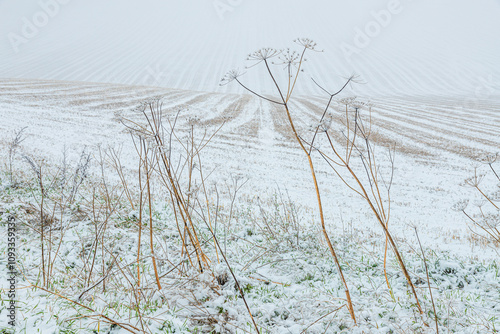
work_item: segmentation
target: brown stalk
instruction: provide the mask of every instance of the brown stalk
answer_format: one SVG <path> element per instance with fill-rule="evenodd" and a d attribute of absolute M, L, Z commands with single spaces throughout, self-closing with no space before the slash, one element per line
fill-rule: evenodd
<path fill-rule="evenodd" d="M 92 203 L 93 221 L 95 229 L 95 239 L 92 245 L 93 247 L 93 256 L 91 265 L 87 281 L 87 285 L 90 285 L 90 283 L 94 266 L 97 253 L 98 243 L 98 226 L 97 228 L 98 221 L 98 217 L 96 216 L 95 201 L 96 194 L 95 193 L 95 187 L 93 188 L 92 199 Z"/>
<path fill-rule="evenodd" d="M 137 260 L 136 259 L 137 266 L 137 284 L 139 287 L 141 283 L 140 268 L 140 256 L 142 232 L 142 222 L 143 200 L 143 196 L 142 177 L 141 172 L 142 174 L 143 154 L 143 146 L 139 144 L 140 149 L 139 152 L 139 162 L 138 171 L 139 191 L 140 191 L 139 198 L 139 206 L 138 229 L 138 237 Z"/>
<path fill-rule="evenodd" d="M 201 182 L 204 194 L 206 207 L 207 209 L 208 222 L 208 226 L 212 234 L 215 235 L 215 233 L 212 225 L 212 221 L 208 196 L 205 184 L 205 180 L 203 176 L 203 171 L 201 159 L 200 155 L 198 154 L 199 169 Z M 214 247 L 216 251 L 217 261 L 219 263 L 220 263 L 219 254 L 217 249 L 217 245 L 214 239 Z"/>
<path fill-rule="evenodd" d="M 204 268 L 209 266 L 210 261 L 203 251 L 197 234 L 191 211 L 191 197 L 192 171 L 194 167 L 194 159 L 199 152 L 214 136 L 210 137 L 204 144 L 197 148 L 194 142 L 191 133 L 191 142 L 185 147 L 175 133 L 175 126 L 178 114 L 172 124 L 169 120 L 170 128 L 165 142 L 165 130 L 162 119 L 162 104 L 159 101 L 147 103 L 141 111 L 145 117 L 147 122 L 147 127 L 140 126 L 135 122 L 126 120 L 134 126 L 124 124 L 130 129 L 152 139 L 155 145 L 155 151 L 154 158 L 157 166 L 149 166 L 150 172 L 156 170 L 160 179 L 166 187 L 170 195 L 177 224 L 180 236 L 183 243 L 182 248 L 189 258 L 191 253 L 187 250 L 188 245 L 187 240 L 193 246 L 196 254 L 198 268 L 200 272 L 203 272 Z M 183 146 L 186 152 L 187 156 L 184 161 L 180 160 L 177 167 L 173 166 L 174 163 L 171 156 L 172 144 L 173 139 Z M 187 194 L 185 195 L 179 181 L 186 165 L 188 168 L 188 181 Z M 179 227 L 183 224 L 183 230 Z"/>
<path fill-rule="evenodd" d="M 224 261 L 234 280 L 237 288 L 240 293 L 248 312 L 254 326 L 258 334 L 260 334 L 260 332 L 257 324 L 253 316 L 245 297 L 244 292 L 241 287 L 238 280 L 235 275 L 220 245 L 216 236 L 212 230 L 210 228 L 210 231 L 218 249 L 219 249 L 220 252 Z"/>
<path fill-rule="evenodd" d="M 384 221 L 375 207 L 372 202 L 363 184 L 360 180 L 357 175 L 347 163 L 343 159 L 337 151 L 331 139 L 330 135 L 326 132 L 327 137 L 330 145 L 333 151 L 337 157 L 342 162 L 358 185 L 364 195 L 364 197 L 368 204 L 371 209 L 375 215 L 392 247 L 397 259 L 400 266 L 411 289 L 414 296 L 420 313 L 422 314 L 423 312 L 420 305 L 415 288 L 412 282 L 403 260 L 393 239 Z"/>
<path fill-rule="evenodd" d="M 305 148 L 303 141 L 296 130 L 289 108 L 288 103 L 291 97 L 294 88 L 297 81 L 304 58 L 307 47 L 304 47 L 298 64 L 298 68 L 293 80 L 293 84 L 291 84 L 292 76 L 289 75 L 288 80 L 287 96 L 283 96 L 280 88 L 276 81 L 268 63 L 267 58 L 263 59 L 269 75 L 281 98 L 281 102 L 278 102 L 265 98 L 254 91 L 249 89 L 236 78 L 235 79 L 241 86 L 253 94 L 264 99 L 284 106 L 288 121 L 293 134 L 301 149 L 307 157 L 315 189 L 320 217 L 321 227 L 323 235 L 326 241 L 337 268 L 345 290 L 347 305 L 352 320 L 356 323 L 356 319 L 348 287 L 342 271 L 338 257 L 328 235 L 326 228 L 319 187 L 317 180 L 313 162 L 311 157 L 311 153 Z"/>
<path fill-rule="evenodd" d="M 500 210 L 500 208 L 488 197 L 490 196 L 488 196 L 480 189 L 478 185 L 475 186 L 475 187 L 484 198 L 498 210 Z"/>
<path fill-rule="evenodd" d="M 424 265 L 425 266 L 427 282 L 431 300 L 433 308 L 434 316 L 435 319 L 436 333 L 439 334 L 438 320 L 435 306 L 432 293 L 429 276 L 427 262 L 426 264 L 426 259 L 418 234 L 417 229 L 418 228 L 414 227 L 417 239 L 422 253 Z"/>
<path fill-rule="evenodd" d="M 350 159 L 354 147 L 358 151 L 370 183 L 371 193 L 386 228 L 388 230 L 389 217 L 390 213 L 390 185 L 388 188 L 387 195 L 389 204 L 387 214 L 384 208 L 382 196 L 380 192 L 378 174 L 374 151 L 369 142 L 369 135 L 364 130 L 364 126 L 360 125 L 362 122 L 359 113 L 359 108 L 355 107 L 355 114 L 354 128 L 355 132 L 353 141 L 346 143 L 351 147 L 350 149 L 348 158 Z M 391 296 L 394 300 L 394 295 L 387 274 L 387 259 L 388 245 L 389 241 L 386 234 L 384 249 L 384 258 L 383 265 L 384 275 L 388 289 L 389 289 Z M 364 140 L 366 146 L 368 159 L 366 159 L 355 143 L 357 131 Z M 346 103 L 346 124 L 350 124 Z M 367 201 L 371 201 L 369 197 L 363 196 Z M 371 107 L 370 110 L 370 129 L 371 127 Z M 347 160 L 343 163 L 348 166 L 349 160 Z M 392 171 L 394 170 L 394 166 L 392 163 Z M 332 145 L 331 139 L 329 144 Z M 393 162 L 392 157 L 390 162 Z M 391 183 L 392 181 L 392 175 L 391 177 Z"/>
<path fill-rule="evenodd" d="M 152 259 L 155 276 L 157 285 L 159 290 L 161 290 L 161 286 L 159 278 L 153 244 L 153 232 L 152 203 L 152 199 L 150 185 L 151 170 L 149 169 L 148 162 L 148 149 L 146 145 L 146 141 L 144 140 L 142 142 L 145 154 L 144 163 L 144 167 L 146 175 L 146 179 L 147 191 L 149 206 L 149 217 L 150 239 L 150 243 Z"/>
<path fill-rule="evenodd" d="M 287 102 L 290 98 L 291 91 L 285 100 L 277 83 L 268 65 L 267 60 L 264 60 L 269 74 L 278 90 L 284 106 L 290 126 L 295 138 L 303 152 L 306 154 L 314 185 L 316 194 L 319 211 L 322 232 L 335 263 L 344 287 L 348 309 L 352 319 L 356 324 L 356 319 L 348 287 L 341 268 L 339 260 L 328 234 L 326 228 L 322 204 L 320 192 L 313 163 L 310 152 L 305 147 L 302 140 L 299 136 L 297 132 L 292 118 L 290 112 Z M 300 72 L 298 70 L 294 80 L 294 86 Z M 301 65 L 305 52 L 305 48 L 299 63 Z"/>
<path fill-rule="evenodd" d="M 41 191 L 40 215 L 41 229 L 41 257 L 42 267 L 43 287 L 47 286 L 48 282 L 46 280 L 45 262 L 44 231 L 45 224 L 44 213 L 44 206 L 45 190 L 43 185 L 42 176 L 43 178 L 42 169 L 42 164 L 40 164 L 38 178 L 39 184 Z"/>
<path fill-rule="evenodd" d="M 94 313 L 96 314 L 92 316 L 96 316 L 104 319 L 108 322 L 116 325 L 131 333 L 136 333 L 141 332 L 141 330 L 129 324 L 124 324 L 114 320 L 102 314 L 96 312 L 96 311 L 89 307 L 83 304 L 76 301 L 70 299 L 56 292 L 51 291 L 43 287 L 37 286 L 38 285 L 29 284 L 34 288 L 39 289 L 60 298 L 79 306 L 85 309 Z"/>
<path fill-rule="evenodd" d="M 203 269 L 202 261 L 208 266 L 208 260 L 202 250 L 198 238 L 195 227 L 180 188 L 173 174 L 170 161 L 171 161 L 169 155 L 163 150 L 164 144 L 160 133 L 161 125 L 160 121 L 161 115 L 161 111 L 158 106 L 156 111 L 158 114 L 157 116 L 155 112 L 154 106 L 150 104 L 149 107 L 151 114 L 151 120 L 144 111 L 144 114 L 154 135 L 154 138 L 158 147 L 158 152 L 165 171 L 167 175 L 167 182 L 164 182 L 172 193 L 175 201 L 173 204 L 177 206 L 180 215 L 182 219 L 191 242 L 196 251 L 199 269 L 202 273 Z M 163 181 L 165 179 L 162 174 Z M 172 133 L 174 130 L 172 127 Z M 169 146 L 171 149 L 171 144 Z"/>
<path fill-rule="evenodd" d="M 124 189 L 126 195 L 129 202 L 131 206 L 132 210 L 135 210 L 135 207 L 133 199 L 128 186 L 128 181 L 127 183 L 126 178 L 123 172 L 123 167 L 120 160 L 119 156 L 119 152 L 118 152 L 113 149 L 111 149 L 108 154 L 111 160 L 111 162 L 113 166 L 119 177 Z"/>

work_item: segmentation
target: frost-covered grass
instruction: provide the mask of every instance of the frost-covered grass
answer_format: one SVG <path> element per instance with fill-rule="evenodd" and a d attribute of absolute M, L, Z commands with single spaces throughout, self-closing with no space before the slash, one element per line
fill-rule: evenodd
<path fill-rule="evenodd" d="M 201 273 L 182 251 L 182 241 L 168 197 L 157 187 L 153 211 L 154 249 L 162 289 L 158 289 L 154 274 L 149 241 L 150 216 L 143 219 L 143 236 L 139 259 L 140 279 L 137 275 L 138 212 L 125 197 L 120 184 L 106 178 L 106 188 L 98 173 L 91 173 L 82 183 L 72 201 L 63 208 L 55 205 L 63 197 L 57 190 L 61 175 L 56 167 L 47 166 L 44 182 L 46 212 L 44 249 L 46 265 L 53 261 L 52 272 L 43 284 L 40 215 L 41 192 L 38 180 L 27 166 L 18 163 L 16 173 L 17 185 L 13 187 L 5 170 L 0 177 L 0 199 L 1 263 L 0 282 L 6 287 L 6 221 L 10 214 L 17 220 L 17 261 L 19 269 L 17 327 L 18 333 L 140 333 L 252 333 L 256 332 L 236 282 L 221 256 L 221 251 L 214 246 L 211 232 L 200 218 L 195 222 L 202 247 L 210 262 Z M 313 214 L 279 192 L 268 196 L 237 198 L 232 208 L 230 200 L 215 201 L 214 192 L 209 195 L 212 212 L 217 211 L 218 220 L 214 224 L 215 234 L 245 297 L 260 333 L 435 333 L 435 323 L 422 256 L 417 246 L 401 244 L 401 251 L 416 287 L 424 313 L 420 315 L 396 260 L 390 251 L 387 267 L 390 288 L 386 282 L 383 265 L 384 236 L 371 231 L 354 227 L 343 231 L 330 229 L 350 291 L 357 320 L 354 324 L 345 305 L 343 286 Z M 440 333 L 496 333 L 500 327 L 500 269 L 497 261 L 483 262 L 441 251 L 424 248 Z M 8 300 L 3 289 L 1 299 L 0 326 L 2 333 L 10 333 L 5 311 Z"/>

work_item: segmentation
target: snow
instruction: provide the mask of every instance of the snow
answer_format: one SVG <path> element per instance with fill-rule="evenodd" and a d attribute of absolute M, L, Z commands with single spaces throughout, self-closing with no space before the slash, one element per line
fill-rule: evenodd
<path fill-rule="evenodd" d="M 146 122 L 136 108 L 142 102 L 161 97 L 166 117 L 178 116 L 178 135 L 186 140 L 188 126 L 195 123 L 197 139 L 222 127 L 201 153 L 211 190 L 216 184 L 221 194 L 221 218 L 229 213 L 228 186 L 244 183 L 236 201 L 233 220 L 219 222 L 219 239 L 259 326 L 271 333 L 356 333 L 433 332 L 434 320 L 422 257 L 415 233 L 416 227 L 426 256 L 441 332 L 474 333 L 498 328 L 499 286 L 498 247 L 484 242 L 470 231 L 470 223 L 455 203 L 468 199 L 471 215 L 477 214 L 478 192 L 463 182 L 477 170 L 487 174 L 482 184 L 488 194 L 498 191 L 497 182 L 482 159 L 487 154 L 500 152 L 500 44 L 498 40 L 500 1 L 431 0 L 350 1 L 300 1 L 272 2 L 260 0 L 156 1 L 0 0 L 0 176 L 0 226 L 4 226 L 9 212 L 20 220 L 19 263 L 28 275 L 20 280 L 18 317 L 25 332 L 61 333 L 67 325 L 81 331 L 99 328 L 101 332 L 125 332 L 111 328 L 92 314 L 41 290 L 28 288 L 37 278 L 41 253 L 35 220 L 29 212 L 30 205 L 37 206 L 37 186 L 20 154 L 15 157 L 14 170 L 22 181 L 20 188 L 12 187 L 6 173 L 8 144 L 15 130 L 27 126 L 20 153 L 42 159 L 53 174 L 62 163 L 64 150 L 74 164 L 84 147 L 96 157 L 99 149 L 118 151 L 125 176 L 136 191 L 138 156 L 124 121 Z M 314 39 L 322 52 L 308 52 L 303 74 L 289 106 L 300 134 L 309 139 L 328 99 L 310 78 L 333 91 L 342 85 L 345 77 L 357 72 L 364 84 L 349 85 L 339 98 L 353 95 L 372 104 L 371 129 L 382 176 L 390 177 L 389 147 L 396 146 L 389 229 L 403 252 L 426 313 L 419 317 L 405 280 L 392 254 L 388 259 L 388 283 L 382 271 L 384 236 L 365 201 L 344 185 L 314 150 L 313 157 L 324 208 L 327 228 L 338 251 L 359 322 L 355 327 L 344 304 L 344 289 L 320 232 L 315 191 L 307 161 L 291 134 L 284 108 L 249 94 L 235 83 L 219 87 L 219 81 L 229 69 L 239 68 L 245 73 L 240 79 L 251 88 L 270 97 L 277 94 L 271 80 L 258 67 L 245 69 L 247 54 L 264 46 L 300 49 L 292 40 L 302 36 Z M 182 264 L 184 277 L 171 269 L 183 263 L 178 232 L 168 200 L 159 183 L 153 183 L 156 256 L 165 289 L 157 292 L 152 273 L 147 241 L 143 239 L 144 293 L 148 294 L 148 305 L 142 305 L 149 330 L 184 333 L 192 329 L 234 332 L 255 331 L 229 268 L 210 247 L 206 251 L 214 266 L 203 274 Z M 93 219 L 76 216 L 73 207 L 60 223 L 69 227 L 60 251 L 63 256 L 56 269 L 54 289 L 75 301 L 88 284 L 81 281 L 84 270 L 82 255 L 92 251 Z M 136 277 L 115 275 L 107 292 L 97 289 L 87 292 L 80 302 L 105 315 L 139 326 L 127 305 L 134 296 L 127 281 Z M 111 218 L 107 247 L 125 263 L 135 263 L 138 238 L 134 223 L 139 213 L 123 197 L 119 212 Z M 332 137 L 337 147 L 343 147 L 343 105 L 335 99 L 332 105 Z M 289 217 L 279 195 L 295 204 L 300 224 L 266 226 L 265 219 Z M 100 168 L 94 160 L 91 176 L 78 200 L 82 211 L 89 210 L 87 199 L 100 177 Z M 119 176 L 106 166 L 108 185 L 119 184 Z M 89 282 L 97 283 L 104 274 L 96 272 Z M 8 274 L 1 270 L 0 279 L 3 289 Z M 210 239 L 209 229 L 202 227 L 199 233 Z M 4 312 L 0 310 L 0 326 L 6 326 Z M 324 150 L 326 141 L 317 139 L 317 147 Z M 278 64 L 277 79 L 284 79 Z M 351 167 L 363 168 L 358 160 Z M 225 277 L 223 285 L 214 278 Z M 110 256 L 96 259 L 110 262 Z"/>
<path fill-rule="evenodd" d="M 260 324 L 272 332 L 323 332 L 333 318 L 340 321 L 336 328 L 354 333 L 370 330 L 377 334 L 407 326 L 418 332 L 428 329 L 408 325 L 414 315 L 403 277 L 393 259 L 388 270 L 396 304 L 381 302 L 389 297 L 381 271 L 380 249 L 383 245 L 381 231 L 363 200 L 343 186 L 327 166 L 319 161 L 316 165 L 328 229 L 340 249 L 340 258 L 350 265 L 345 269 L 358 316 L 364 318 L 356 328 L 351 326 L 346 308 L 334 311 L 343 304 L 330 301 L 343 299 L 341 284 L 317 231 L 319 224 L 313 187 L 304 157 L 286 130 L 283 110 L 254 96 L 125 85 L 35 80 L 0 79 L 1 142 L 5 145 L 15 129 L 27 125 L 23 154 L 44 157 L 48 167 L 60 165 L 64 149 L 75 162 L 84 145 L 96 154 L 97 146 L 119 150 L 125 174 L 134 185 L 137 157 L 131 139 L 120 119 L 145 122 L 135 107 L 142 101 L 162 95 L 166 114 L 172 117 L 179 111 L 178 129 L 181 136 L 185 136 L 188 123 L 200 126 L 198 134 L 214 131 L 224 120 L 224 125 L 202 153 L 205 171 L 211 171 L 210 182 L 222 189 L 236 180 L 248 180 L 239 193 L 236 211 L 237 223 L 233 222 L 227 244 L 227 255 L 240 284 L 247 289 L 252 312 Z M 498 306 L 498 251 L 473 239 L 463 214 L 453 210 L 454 203 L 465 198 L 474 198 L 472 189 L 461 185 L 477 165 L 483 173 L 488 167 L 476 159 L 500 149 L 497 133 L 499 103 L 492 99 L 478 100 L 474 107 L 464 109 L 461 98 L 426 97 L 373 98 L 372 122 L 382 174 L 391 171 L 385 160 L 388 144 L 396 143 L 396 159 L 391 193 L 392 207 L 389 228 L 403 250 L 421 296 L 428 297 L 414 231 L 416 226 L 426 252 L 440 316 L 443 320 L 453 302 L 455 306 L 447 325 L 456 327 L 461 314 L 468 314 L 466 328 L 473 328 L 473 318 L 484 324 L 495 324 L 492 315 Z M 152 319 L 162 319 L 162 323 L 150 322 L 148 328 L 175 328 L 181 332 L 194 327 L 205 328 L 216 319 L 219 330 L 231 330 L 231 325 L 244 326 L 248 316 L 224 263 L 214 266 L 214 276 L 226 273 L 229 280 L 215 296 L 210 288 L 211 275 L 195 275 L 195 281 L 180 279 L 171 274 L 161 280 L 172 287 L 166 295 L 155 295 L 151 301 L 169 300 L 168 304 L 149 315 Z M 36 290 L 21 289 L 20 300 L 37 300 L 35 311 L 22 301 L 22 328 L 41 328 L 49 334 L 62 325 L 59 319 L 74 318 L 72 307 L 55 305 L 54 297 Z M 262 207 L 275 208 L 276 191 L 299 205 L 301 232 L 277 227 L 281 240 L 273 240 L 262 221 Z M 68 218 L 71 227 L 63 242 L 64 270 L 77 270 L 82 266 L 79 248 L 91 243 L 93 227 L 85 220 L 78 222 Z M 112 246 L 123 261 L 134 263 L 138 235 L 125 225 L 137 218 L 138 212 L 125 206 L 107 239 L 120 241 Z M 324 97 L 301 97 L 290 102 L 300 132 L 306 135 L 321 113 Z M 33 202 L 32 194 L 9 190 L 9 183 L 3 179 L 2 209 L 23 218 L 26 202 Z M 108 305 L 114 305 L 122 298 L 115 293 L 100 294 L 97 290 L 81 299 L 93 308 L 107 314 Z M 38 238 L 30 234 L 29 240 L 21 241 L 23 267 L 36 272 L 41 250 L 29 245 Z M 168 263 L 178 263 L 179 245 L 169 242 L 157 251 L 161 273 L 170 271 Z M 158 232 L 158 245 L 163 245 L 163 240 L 179 241 L 175 225 L 165 225 Z M 167 203 L 155 203 L 161 225 L 173 219 Z M 24 176 L 25 163 L 18 158 L 14 169 Z M 271 247 L 262 255 L 251 246 Z M 333 119 L 332 129 L 341 129 L 340 119 Z M 490 186 L 487 192 L 495 190 L 494 179 L 485 179 Z M 93 163 L 93 177 L 99 177 L 99 166 Z M 71 292 L 74 300 L 83 291 L 81 287 Z M 108 183 L 118 182 L 111 168 Z M 325 320 L 312 324 L 327 313 L 323 310 L 333 311 Z M 70 286 L 80 287 L 79 279 L 71 278 Z M 66 290 L 68 278 L 63 278 L 60 288 Z M 334 104 L 334 113 L 341 113 L 341 106 Z M 89 328 L 83 320 L 74 325 Z M 429 298 L 422 301 L 430 309 Z M 200 313 L 199 302 L 205 311 Z"/>
<path fill-rule="evenodd" d="M 14 129 L 27 125 L 27 149 L 51 160 L 60 161 L 64 147 L 75 155 L 82 147 L 109 146 L 121 150 L 122 162 L 127 171 L 136 170 L 135 150 L 125 127 L 118 121 L 119 115 L 139 121 L 143 118 L 132 110 L 142 101 L 158 95 L 163 96 L 165 110 L 171 113 L 180 111 L 181 126 L 194 117 L 211 131 L 225 118 L 226 123 L 205 150 L 207 159 L 204 163 L 208 170 L 214 170 L 212 180 L 224 183 L 234 175 L 250 179 L 243 191 L 250 197 L 256 194 L 273 192 L 277 188 L 288 191 L 293 201 L 315 209 L 316 204 L 307 164 L 287 130 L 283 111 L 270 103 L 249 95 L 229 95 L 218 93 L 204 93 L 169 89 L 103 84 L 84 84 L 68 82 L 1 80 L 0 116 L 5 120 L 0 126 L 5 142 Z M 437 246 L 468 255 L 472 246 L 456 248 L 469 233 L 462 214 L 451 210 L 456 201 L 469 197 L 469 189 L 460 185 L 464 179 L 470 177 L 474 166 L 480 166 L 486 172 L 487 166 L 477 162 L 484 154 L 500 151 L 498 132 L 500 103 L 492 99 L 480 101 L 475 108 L 462 108 L 460 98 L 419 97 L 413 98 L 373 98 L 372 131 L 377 133 L 378 152 L 384 160 L 387 155 L 387 145 L 396 144 L 397 150 L 392 198 L 393 204 L 391 225 L 401 238 L 413 240 L 413 236 L 405 232 L 410 225 L 417 225 Z M 330 223 L 338 228 L 345 223 L 363 224 L 369 227 L 377 228 L 361 198 L 340 186 L 341 182 L 333 177 L 328 165 L 318 162 L 318 175 Z M 302 97 L 292 101 L 291 110 L 300 116 L 299 122 L 302 132 L 308 134 L 308 126 L 319 118 L 325 99 L 319 97 L 311 99 Z M 339 130 L 342 126 L 334 121 L 332 128 Z M 496 256 L 487 250 L 480 256 Z M 228 153 L 228 145 L 233 148 Z"/>

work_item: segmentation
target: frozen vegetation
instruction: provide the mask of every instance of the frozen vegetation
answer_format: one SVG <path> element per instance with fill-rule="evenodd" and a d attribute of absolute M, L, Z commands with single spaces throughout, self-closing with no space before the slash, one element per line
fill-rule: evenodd
<path fill-rule="evenodd" d="M 468 334 L 497 333 L 500 329 L 500 86 L 499 1 L 376 0 L 371 2 L 230 0 L 197 1 L 65 0 L 0 0 L 0 279 L 0 333 L 290 333 L 461 333 Z"/>

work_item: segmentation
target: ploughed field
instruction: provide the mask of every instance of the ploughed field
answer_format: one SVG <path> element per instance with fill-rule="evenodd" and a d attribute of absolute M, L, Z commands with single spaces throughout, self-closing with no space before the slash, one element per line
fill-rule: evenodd
<path fill-rule="evenodd" d="M 75 154 L 85 146 L 94 147 L 98 145 L 121 148 L 123 166 L 132 173 L 136 167 L 136 152 L 126 128 L 120 121 L 122 117 L 139 122 L 145 122 L 144 116 L 136 110 L 142 102 L 161 97 L 164 113 L 173 117 L 178 114 L 177 131 L 185 134 L 191 124 L 195 124 L 195 132 L 201 136 L 204 131 L 211 134 L 223 123 L 222 127 L 202 153 L 205 166 L 214 173 L 211 177 L 215 182 L 223 181 L 235 175 L 250 179 L 241 191 L 250 196 L 273 192 L 278 189 L 287 191 L 292 199 L 314 210 L 316 202 L 307 162 L 289 130 L 286 114 L 280 106 L 251 95 L 211 93 L 141 86 L 36 80 L 2 79 L 0 85 L 1 140 L 6 143 L 13 130 L 27 126 L 28 139 L 24 142 L 25 150 L 55 160 L 60 159 L 64 148 Z M 405 233 L 409 224 L 415 224 L 437 244 L 446 248 L 447 243 L 463 242 L 470 248 L 465 218 L 450 209 L 454 203 L 469 196 L 470 190 L 459 185 L 465 178 L 469 177 L 484 155 L 500 151 L 500 101 L 492 99 L 486 100 L 453 97 L 420 96 L 416 97 L 398 97 L 356 98 L 372 104 L 371 113 L 362 110 L 366 122 L 371 119 L 371 138 L 381 162 L 387 161 L 389 145 L 396 148 L 393 184 L 391 191 L 392 209 L 391 226 L 399 238 L 413 238 Z M 329 223 L 339 228 L 350 223 L 360 227 L 376 227 L 367 208 L 358 196 L 344 187 L 318 155 L 318 175 Z M 290 108 L 300 134 L 305 138 L 312 137 L 314 128 L 323 112 L 328 99 L 318 96 L 301 96 L 291 101 Z M 346 110 L 338 98 L 332 105 L 329 112 L 332 137 L 341 148 L 344 144 L 342 121 Z"/>

